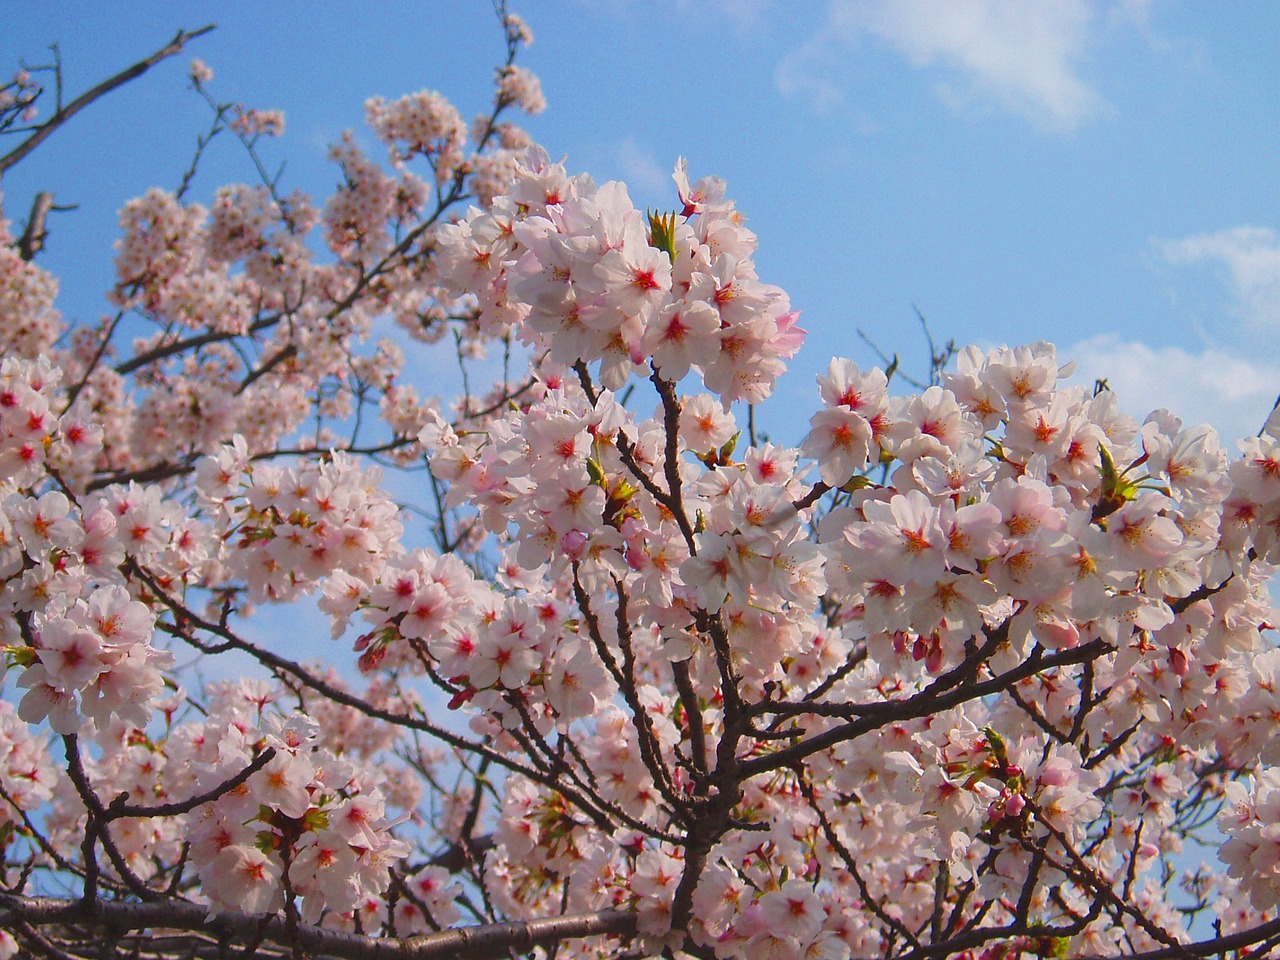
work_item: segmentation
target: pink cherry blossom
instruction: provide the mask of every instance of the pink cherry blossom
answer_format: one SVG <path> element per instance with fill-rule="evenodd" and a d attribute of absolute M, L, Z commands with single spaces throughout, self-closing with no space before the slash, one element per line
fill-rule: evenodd
<path fill-rule="evenodd" d="M 0 645 L 12 693 L 0 703 L 0 858 L 7 883 L 0 954 L 86 954 L 89 939 L 145 941 L 174 956 L 204 951 L 209 931 L 271 954 L 377 951 L 416 936 L 552 954 L 772 958 L 1161 954 L 1182 943 L 1194 955 L 1260 951 L 1280 914 L 1280 669 L 1270 584 L 1280 557 L 1280 419 L 1229 456 L 1213 432 L 1157 410 L 1139 424 L 1109 391 L 1074 385 L 1051 344 L 959 349 L 954 372 L 933 363 L 914 392 L 899 374 L 831 359 L 787 443 L 787 414 L 764 406 L 805 337 L 787 292 L 769 282 L 758 239 L 720 181 L 676 166 L 668 207 L 642 212 L 625 185 L 572 172 L 509 119 L 544 107 L 539 81 L 514 61 L 528 30 L 504 11 L 492 110 L 469 124 L 439 92 L 366 101 L 376 154 L 352 131 L 332 145 L 337 188 L 313 202 L 277 182 L 150 191 L 122 207 L 107 321 L 74 325 L 54 310 L 57 281 L 0 221 Z M 259 137 L 284 132 L 276 111 L 213 100 L 208 70 L 192 64 L 193 89 L 258 161 Z M 0 125 L 34 105 L 35 71 L 0 87 Z"/>

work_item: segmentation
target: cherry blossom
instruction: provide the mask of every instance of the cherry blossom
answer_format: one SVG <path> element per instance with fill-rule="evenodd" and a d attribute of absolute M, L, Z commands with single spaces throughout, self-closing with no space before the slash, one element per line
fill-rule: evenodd
<path fill-rule="evenodd" d="M 721 181 L 677 161 L 667 208 L 641 212 L 624 185 L 575 173 L 506 118 L 544 107 L 539 81 L 514 60 L 529 31 L 499 5 L 510 56 L 497 66 L 492 110 L 473 121 L 433 90 L 365 103 L 378 157 L 348 132 L 331 149 L 339 186 L 317 203 L 270 182 L 225 185 L 202 202 L 158 188 L 123 204 L 105 324 L 66 326 L 56 310 L 57 280 L 19 253 L 7 223 L 0 230 L 0 632 L 7 689 L 0 703 L 0 849 L 6 876 L 0 956 L 110 934 L 134 945 L 160 928 L 189 954 L 212 929 L 280 951 L 402 950 L 407 942 L 545 949 L 558 955 L 807 958 L 1218 953 L 1268 943 L 1280 905 L 1280 669 L 1269 584 L 1280 559 L 1280 419 L 1230 456 L 1211 429 L 1157 411 L 1139 423 L 1109 393 L 1076 387 L 1051 344 L 963 349 L 914 394 L 889 372 L 832 358 L 802 415 L 762 407 L 806 337 L 789 297 L 756 269 L 757 239 Z M 284 129 L 274 111 L 216 102 L 211 70 L 194 61 L 191 85 L 246 150 Z M 460 365 L 461 393 L 442 399 L 419 357 Z M 795 446 L 756 435 L 768 419 L 806 424 Z"/>

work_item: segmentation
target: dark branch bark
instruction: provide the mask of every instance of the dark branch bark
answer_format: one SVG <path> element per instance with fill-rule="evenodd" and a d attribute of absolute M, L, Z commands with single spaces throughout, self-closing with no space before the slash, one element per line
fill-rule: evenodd
<path fill-rule="evenodd" d="M 857 717 L 854 721 L 827 731 L 776 752 L 741 762 L 742 775 L 747 778 L 774 770 L 793 767 L 813 754 L 891 723 L 937 714 L 965 702 L 1002 692 L 1017 681 L 1053 667 L 1088 662 L 1113 650 L 1101 639 L 1041 658 L 1031 658 L 1015 668 L 984 681 L 963 684 L 956 689 L 942 694 L 935 694 L 928 691 L 903 699 L 864 704 L 836 705 L 830 710 L 805 710 L 814 714 Z"/>
<path fill-rule="evenodd" d="M 31 261 L 43 247 L 47 233 L 45 225 L 48 214 L 53 208 L 53 194 L 46 191 L 36 193 L 24 232 L 17 242 L 18 255 L 25 261 Z"/>
<path fill-rule="evenodd" d="M 126 803 L 128 794 L 120 794 L 107 809 L 112 818 L 131 817 L 177 816 L 189 812 L 202 804 L 214 801 L 246 782 L 250 777 L 273 759 L 276 754 L 275 748 L 271 747 L 256 756 L 251 763 L 238 773 L 218 785 L 203 793 L 182 801 L 146 806 Z"/>
<path fill-rule="evenodd" d="M 98 902 L 91 911 L 82 901 L 0 894 L 0 928 L 10 928 L 22 923 L 37 927 L 78 925 L 107 927 L 115 933 L 159 927 L 201 933 L 224 933 L 243 941 L 262 934 L 264 941 L 298 947 L 312 953 L 347 960 L 421 960 L 450 957 L 478 960 L 588 936 L 610 935 L 628 938 L 635 935 L 635 914 L 609 910 L 596 913 L 462 927 L 425 935 L 379 939 L 300 924 L 292 936 L 284 919 L 225 912 L 211 919 L 205 906 L 175 901 L 140 903 Z"/>

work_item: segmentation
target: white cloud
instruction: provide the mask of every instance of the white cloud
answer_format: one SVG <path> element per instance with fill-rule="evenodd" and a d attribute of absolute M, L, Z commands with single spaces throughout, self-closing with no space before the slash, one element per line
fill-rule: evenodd
<path fill-rule="evenodd" d="M 879 37 L 918 68 L 941 68 L 948 73 L 938 86 L 938 94 L 954 106 L 988 102 L 1024 117 L 1045 130 L 1068 132 L 1107 107 L 1104 100 L 1079 76 L 1078 67 L 1090 43 L 1095 16 L 1090 0 L 831 0 L 825 27 L 816 39 L 838 38 L 851 47 L 867 36 Z M 801 84 L 796 75 L 805 67 L 802 51 L 796 51 L 779 71 L 779 88 L 814 93 L 822 100 L 831 97 L 818 72 L 824 69 L 821 59 L 808 66 L 808 82 Z"/>
<path fill-rule="evenodd" d="M 675 188 L 671 178 L 674 167 L 674 158 L 670 167 L 663 168 L 652 149 L 636 140 L 635 136 L 628 136 L 616 146 L 616 157 L 629 190 L 634 194 L 632 200 L 643 206 L 643 198 L 664 198 L 674 201 Z"/>
<path fill-rule="evenodd" d="M 1141 420 L 1152 410 L 1163 407 L 1171 410 L 1188 425 L 1210 423 L 1232 450 L 1237 439 L 1255 435 L 1264 424 L 1280 389 L 1280 357 L 1247 356 L 1225 347 L 1209 346 L 1197 353 L 1173 346 L 1153 346 L 1106 333 L 1060 350 L 1059 358 L 1078 360 L 1075 381 L 1089 383 L 1104 377 L 1115 392 L 1122 410 Z"/>
<path fill-rule="evenodd" d="M 1225 268 L 1228 284 L 1238 304 L 1237 311 L 1244 320 L 1258 326 L 1280 327 L 1280 238 L 1271 228 L 1243 225 L 1213 232 L 1195 235 L 1180 240 L 1158 243 L 1158 249 L 1168 262 L 1175 265 L 1210 263 Z"/>
<path fill-rule="evenodd" d="M 834 45 L 828 37 L 816 36 L 788 53 L 779 62 L 775 70 L 775 87 L 785 96 L 806 100 L 817 114 L 828 114 L 844 105 L 844 92 L 838 83 L 832 78 L 835 68 L 832 57 Z"/>

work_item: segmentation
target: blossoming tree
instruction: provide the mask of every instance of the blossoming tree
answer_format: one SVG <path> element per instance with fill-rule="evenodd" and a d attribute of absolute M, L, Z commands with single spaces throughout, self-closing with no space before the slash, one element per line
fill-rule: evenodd
<path fill-rule="evenodd" d="M 206 206 L 156 188 L 122 209 L 111 314 L 98 326 L 65 327 L 55 309 L 56 281 L 36 263 L 51 200 L 39 200 L 23 233 L 0 233 L 0 635 L 8 670 L 0 714 L 0 956 L 299 957 L 665 956 L 775 958 L 1140 955 L 1151 959 L 1268 950 L 1280 936 L 1280 653 L 1271 645 L 1267 581 L 1280 557 L 1280 418 L 1231 460 L 1213 433 L 1158 411 L 1140 423 L 1119 412 L 1111 392 L 1070 385 L 1051 345 L 965 351 L 916 395 L 893 395 L 887 373 L 832 359 L 798 449 L 759 441 L 745 412 L 766 400 L 804 335 L 785 293 L 756 276 L 753 236 L 718 181 L 676 172 L 671 210 L 642 214 L 622 186 L 566 173 L 505 117 L 543 106 L 536 79 L 513 63 L 526 29 L 503 12 L 508 48 L 492 111 L 470 125 L 436 92 L 366 104 L 386 164 L 346 138 L 332 149 L 343 182 L 321 206 L 264 182 L 221 188 Z M 441 365 L 505 356 L 497 382 L 444 402 L 421 398 L 389 333 L 437 345 Z M 308 597 L 333 621 L 330 662 L 297 662 L 248 629 L 256 612 Z M 70 114 L 37 122 L 39 79 L 20 74 L 0 98 L 0 128 L 23 137 L 0 171 L 26 156 Z M 214 109 L 213 128 L 254 144 L 283 127 L 279 115 L 219 105 L 198 62 L 191 77 Z M 406 543 L 400 506 L 381 486 L 381 467 L 406 470 L 430 516 L 430 537 Z M 255 660 L 262 678 L 201 683 L 180 661 Z M 183 49 L 184 33 L 149 62 Z"/>

